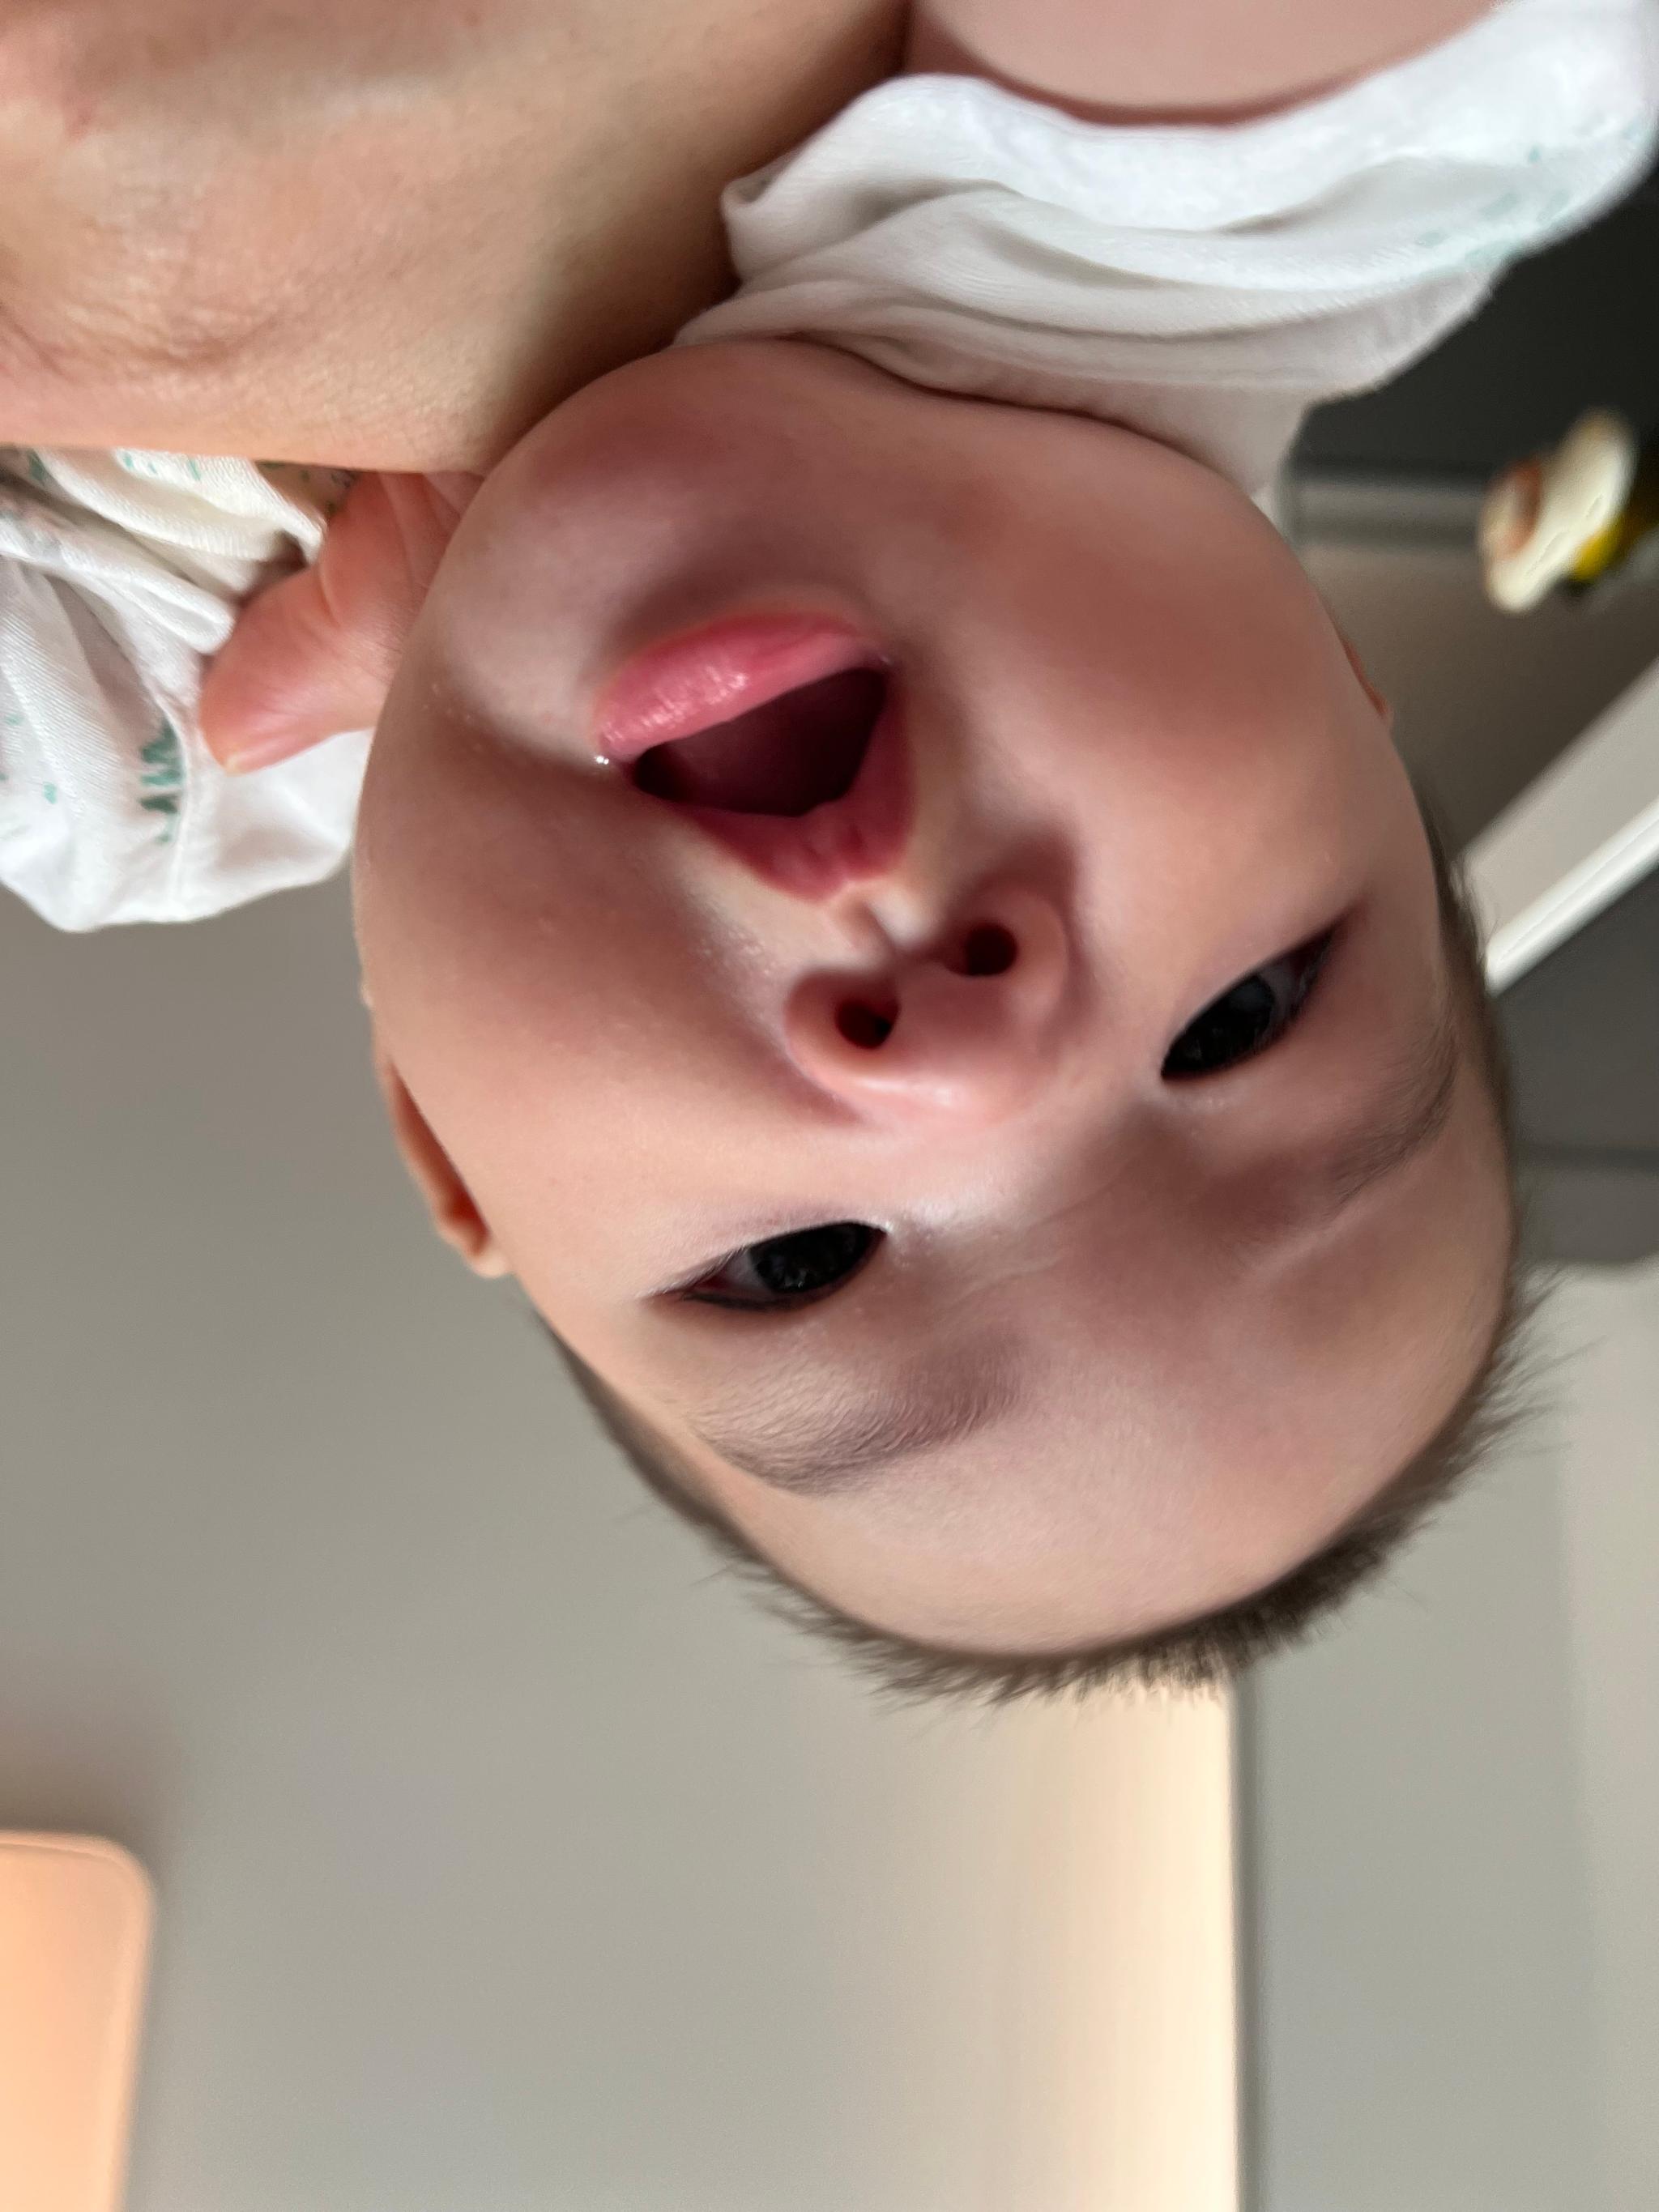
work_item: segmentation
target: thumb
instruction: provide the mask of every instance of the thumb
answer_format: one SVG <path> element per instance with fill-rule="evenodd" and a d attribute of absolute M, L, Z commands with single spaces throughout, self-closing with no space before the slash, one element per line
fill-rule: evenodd
<path fill-rule="evenodd" d="M 428 477 L 374 473 L 361 477 L 326 532 L 317 562 L 257 595 L 242 611 L 229 639 L 205 674 L 199 708 L 202 732 L 213 756 L 228 770 L 246 771 L 274 764 L 339 732 L 370 728 L 376 722 L 411 628 L 447 543 L 480 480 L 471 475 Z"/>

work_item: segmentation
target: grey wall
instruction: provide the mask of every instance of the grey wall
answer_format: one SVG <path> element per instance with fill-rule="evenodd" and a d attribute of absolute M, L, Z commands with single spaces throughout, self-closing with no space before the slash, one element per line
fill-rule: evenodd
<path fill-rule="evenodd" d="M 1528 1237 L 1534 1248 L 1553 1261 L 1620 1267 L 1659 1256 L 1659 871 L 1652 872 L 1515 983 L 1502 997 L 1502 1020 L 1514 1074 L 1516 1121 L 1528 1169 Z"/>
<path fill-rule="evenodd" d="M 1293 465 L 1339 487 L 1344 480 L 1463 484 L 1477 495 L 1498 469 L 1558 441 L 1581 411 L 1595 404 L 1622 410 L 1644 437 L 1659 431 L 1659 301 L 1650 278 L 1659 245 L 1659 171 L 1599 222 L 1511 269 L 1481 311 L 1409 370 L 1381 388 L 1314 410 L 1299 441 Z M 1659 591 L 1649 585 L 1571 605 L 1556 599 L 1522 620 L 1498 612 L 1484 599 L 1470 523 L 1468 547 L 1402 553 L 1356 544 L 1305 548 L 1313 577 L 1398 708 L 1401 747 L 1434 797 L 1455 844 L 1467 842 L 1651 661 L 1659 622 Z"/>
<path fill-rule="evenodd" d="M 1659 1807 L 1659 1642 L 1652 1595 L 1659 1532 L 1659 1269 L 1572 1279 L 1540 1331 L 1531 1426 L 1318 1645 L 1264 1669 L 1241 1701 L 1247 1893 L 1251 1898 L 1252 2165 L 1257 2212 L 1646 2212 L 1659 2198 L 1651 2084 L 1659 2075 L 1659 1902 L 1653 1880 Z"/>
<path fill-rule="evenodd" d="M 1646 434 L 1659 427 L 1654 367 L 1659 360 L 1659 303 L 1649 278 L 1659 252 L 1659 173 L 1650 173 L 1642 185 L 1597 223 L 1511 269 L 1484 309 L 1408 372 L 1381 389 L 1317 410 L 1304 429 L 1298 451 L 1304 463 L 1317 469 L 1485 477 L 1505 463 L 1559 437 L 1579 410 L 1592 403 L 1618 407 Z"/>
<path fill-rule="evenodd" d="M 1314 580 L 1395 710 L 1395 739 L 1455 848 L 1468 843 L 1653 662 L 1659 630 L 1659 586 L 1638 584 L 1577 605 L 1553 599 L 1522 618 L 1505 614 L 1486 602 L 1474 548 L 1395 549 L 1374 545 L 1313 543 L 1297 548 Z"/>
<path fill-rule="evenodd" d="M 131 2212 L 1086 2212 L 1084 2198 L 1021 2179 L 1047 2170 L 1041 2095 L 1015 2079 L 1012 2021 L 1085 2015 L 1087 1993 L 1066 1989 L 1063 1915 L 1036 1982 L 1023 1982 L 1018 1930 L 1034 1923 L 1029 1809 L 1060 1725 L 888 1714 L 727 1588 L 598 1443 L 512 1296 L 477 1287 L 430 1238 L 389 1152 L 367 1070 L 343 895 L 333 886 L 190 930 L 58 938 L 10 902 L 0 907 L 4 1235 L 0 1262 L 0 1826 L 106 1832 L 138 1851 L 161 1892 L 153 2007 L 141 2082 Z"/>
<path fill-rule="evenodd" d="M 1261 1670 L 1240 1698 L 1241 1893 L 1246 1899 L 1247 2155 L 1255 2212 L 1643 2212 L 1659 2201 L 1659 2162 L 1649 2111 L 1659 2062 L 1659 1910 L 1650 1882 L 1659 1825 L 1659 1678 L 1652 1622 L 1659 1468 L 1659 1273 L 1570 1279 L 1541 1328 L 1530 1427 L 1315 1647 Z M 1519 621 L 1486 604 L 1473 550 L 1322 544 L 1303 549 L 1311 574 L 1396 707 L 1399 744 L 1458 845 L 1482 827 L 1653 660 L 1659 604 L 1650 586 L 1577 607 L 1554 603 Z M 1535 1002 L 1547 979 L 1528 979 L 1511 1026 L 1527 1053 L 1520 1102 L 1534 1135 L 1632 1145 L 1656 1016 L 1644 963 L 1627 961 L 1595 984 L 1605 1029 L 1595 1064 Z M 1541 1194 L 1540 1215 L 1572 1201 L 1565 1188 Z"/>

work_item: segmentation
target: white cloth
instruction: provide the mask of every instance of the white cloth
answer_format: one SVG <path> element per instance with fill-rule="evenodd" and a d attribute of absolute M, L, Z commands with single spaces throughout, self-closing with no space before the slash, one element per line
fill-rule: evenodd
<path fill-rule="evenodd" d="M 282 766 L 242 778 L 225 775 L 204 750 L 196 718 L 204 666 L 228 636 L 242 599 L 283 568 L 316 556 L 328 515 L 351 480 L 343 473 L 125 451 L 109 453 L 0 448 L 0 879 L 58 927 L 82 931 L 116 922 L 191 920 L 331 873 L 349 851 L 368 735 L 343 735 Z"/>
<path fill-rule="evenodd" d="M 866 93 L 804 145 L 728 190 L 723 205 L 741 292 L 686 326 L 680 343 L 793 336 L 823 340 L 926 387 L 1112 419 L 1182 447 L 1256 494 L 1269 482 L 1310 404 L 1385 381 L 1475 310 L 1508 262 L 1586 222 L 1634 183 L 1653 152 L 1659 109 L 1659 9 L 1655 0 L 1506 0 L 1466 31 L 1423 54 L 1279 116 L 1223 127 L 1097 126 L 974 79 L 939 76 L 893 79 Z"/>
<path fill-rule="evenodd" d="M 1506 262 L 1588 220 L 1633 182 L 1652 152 L 1659 112 L 1659 0 L 1504 0 L 1486 19 L 1429 53 L 1277 118 L 1223 128 L 1091 125 L 969 78 L 901 77 L 872 90 L 794 152 L 727 191 L 725 215 L 742 289 L 681 332 L 681 343 L 799 335 L 836 344 L 922 386 L 1114 419 L 1180 446 L 1256 492 L 1271 475 L 1309 404 L 1385 380 L 1476 307 Z M 0 451 L 0 880 L 64 928 L 201 916 L 329 873 L 349 850 L 368 739 L 360 732 L 242 780 L 224 775 L 204 751 L 196 721 L 202 666 L 229 632 L 239 602 L 280 563 L 313 558 L 346 476 L 177 456 Z"/>

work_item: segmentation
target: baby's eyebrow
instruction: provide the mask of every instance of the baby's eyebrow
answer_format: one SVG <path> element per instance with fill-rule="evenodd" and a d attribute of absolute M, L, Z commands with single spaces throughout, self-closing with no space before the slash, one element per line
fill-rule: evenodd
<path fill-rule="evenodd" d="M 958 1442 L 1009 1417 L 1024 1399 L 1024 1364 L 1009 1347 L 977 1341 L 903 1370 L 891 1391 L 875 1396 L 834 1401 L 826 1416 L 823 1401 L 792 1388 L 690 1420 L 699 1438 L 728 1464 L 779 1487 L 801 1494 L 820 1495 L 864 1483 L 895 1462 Z"/>

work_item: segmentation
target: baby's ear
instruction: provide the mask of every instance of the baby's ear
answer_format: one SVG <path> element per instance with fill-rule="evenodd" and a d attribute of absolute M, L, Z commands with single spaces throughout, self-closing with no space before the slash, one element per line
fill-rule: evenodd
<path fill-rule="evenodd" d="M 1388 729 L 1392 732 L 1395 719 L 1393 705 L 1374 684 L 1354 644 L 1340 625 L 1334 625 L 1355 677 Z"/>
<path fill-rule="evenodd" d="M 376 1077 L 387 1108 L 396 1146 L 408 1171 L 425 1202 L 435 1232 L 479 1276 L 499 1279 L 512 1271 L 466 1185 L 409 1091 L 376 1035 L 373 1050 Z"/>
<path fill-rule="evenodd" d="M 205 676 L 200 705 L 201 726 L 209 748 L 224 768 L 240 772 L 268 766 L 337 733 L 374 726 L 408 636 L 451 535 L 482 479 L 471 475 L 416 476 L 374 473 L 361 477 L 327 532 L 317 562 L 251 599 Z"/>

